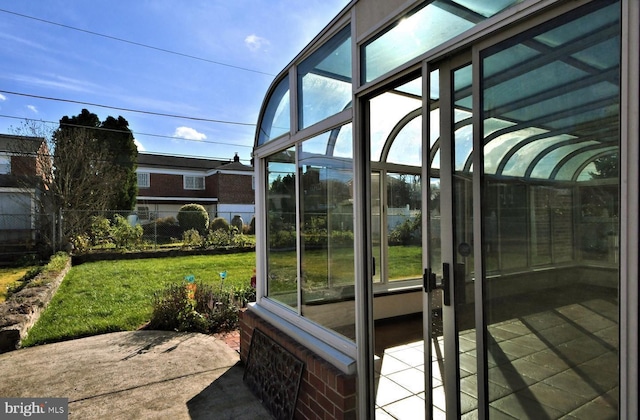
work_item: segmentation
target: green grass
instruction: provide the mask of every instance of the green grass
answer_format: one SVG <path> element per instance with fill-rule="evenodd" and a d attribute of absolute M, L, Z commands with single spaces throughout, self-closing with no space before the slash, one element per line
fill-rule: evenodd
<path fill-rule="evenodd" d="M 197 282 L 203 282 L 227 290 L 248 288 L 255 264 L 255 252 L 236 254 L 93 262 L 72 267 L 49 305 L 22 344 L 28 346 L 52 342 L 109 332 L 135 330 L 150 320 L 152 312 L 152 298 L 154 293 L 164 290 L 168 285 L 183 282 L 186 275 L 193 275 Z M 305 279 L 303 286 L 309 289 L 320 289 L 327 286 L 327 274 L 331 273 L 333 286 L 354 284 L 353 263 L 353 251 L 349 249 L 340 249 L 333 253 L 331 268 L 327 264 L 327 250 L 304 251 L 303 260 Z M 274 295 L 296 292 L 296 255 L 294 251 L 271 254 L 272 282 L 269 288 Z M 409 277 L 419 273 L 421 268 L 421 247 L 389 247 L 389 270 L 396 278 Z M 220 274 L 227 270 L 227 279 L 221 285 Z"/>
<path fill-rule="evenodd" d="M 16 287 L 19 282 L 26 276 L 29 271 L 36 268 L 38 266 L 26 266 L 22 267 L 6 267 L 0 268 L 0 304 L 6 300 L 8 293 L 8 289 L 11 287 Z"/>
<path fill-rule="evenodd" d="M 183 282 L 186 275 L 193 275 L 198 282 L 202 282 L 227 289 L 248 287 L 255 263 L 255 252 L 210 256 L 196 256 L 154 259 L 106 261 L 82 264 L 71 269 L 49 305 L 23 342 L 23 347 L 109 332 L 135 330 L 150 320 L 152 309 L 152 297 L 154 293 L 162 290 L 170 284 Z M 220 272 L 227 271 L 227 279 L 221 285 Z"/>

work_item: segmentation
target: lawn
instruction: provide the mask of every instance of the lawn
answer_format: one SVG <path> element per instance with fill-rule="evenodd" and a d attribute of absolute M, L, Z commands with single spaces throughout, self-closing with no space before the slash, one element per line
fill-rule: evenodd
<path fill-rule="evenodd" d="M 154 293 L 161 291 L 171 284 L 185 283 L 185 276 L 194 276 L 195 280 L 228 290 L 248 288 L 255 264 L 255 252 L 236 254 L 93 262 L 72 267 L 49 305 L 22 344 L 28 346 L 109 332 L 135 330 L 149 321 L 152 313 L 152 300 Z M 327 250 L 305 251 L 303 258 L 305 273 L 304 287 L 317 288 L 327 287 L 327 277 L 330 272 L 333 286 L 353 285 L 353 250 L 342 249 L 333 253 L 331 268 L 327 266 Z M 296 252 L 284 252 L 272 255 L 272 282 L 270 289 L 272 293 L 295 293 Z M 408 277 L 420 272 L 421 258 L 421 247 L 390 247 L 389 270 L 396 278 Z M 227 271 L 226 279 L 222 283 L 220 273 Z"/>
<path fill-rule="evenodd" d="M 149 321 L 152 311 L 152 297 L 155 292 L 160 291 L 170 284 L 184 282 L 185 276 L 193 275 L 197 281 L 228 289 L 249 287 L 255 264 L 255 252 L 223 255 L 195 256 L 155 259 L 124 260 L 87 263 L 72 267 L 49 305 L 22 344 L 26 346 L 115 331 L 135 330 Z M 226 279 L 222 283 L 220 273 L 227 271 Z"/>
<path fill-rule="evenodd" d="M 35 268 L 35 266 L 27 266 L 23 267 L 6 267 L 0 268 L 0 303 L 4 302 L 7 297 L 7 289 L 16 284 L 20 280 L 31 270 Z"/>

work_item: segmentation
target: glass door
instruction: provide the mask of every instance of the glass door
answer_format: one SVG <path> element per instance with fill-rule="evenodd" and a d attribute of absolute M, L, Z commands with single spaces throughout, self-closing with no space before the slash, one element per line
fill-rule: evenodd
<path fill-rule="evenodd" d="M 596 1 L 478 50 L 480 89 L 480 142 L 482 238 L 482 308 L 484 315 L 484 367 L 486 373 L 484 415 L 493 418 L 618 418 L 619 348 L 618 296 L 620 271 L 618 262 L 620 189 L 620 4 L 616 1 Z"/>
<path fill-rule="evenodd" d="M 506 34 L 475 47 L 472 54 L 463 54 L 428 67 L 430 95 L 424 106 L 430 116 L 424 130 L 438 139 L 431 144 L 429 165 L 423 167 L 423 178 L 432 180 L 422 198 L 429 213 L 425 251 L 424 301 L 425 401 L 426 418 L 617 418 L 619 401 L 619 338 L 620 90 L 620 6 L 618 1 L 594 2 L 549 19 L 542 24 Z M 439 201 L 432 200 L 437 188 Z"/>
<path fill-rule="evenodd" d="M 424 305 L 426 386 L 425 399 L 427 418 L 456 418 L 477 409 L 476 384 L 476 347 L 474 307 L 473 201 L 471 154 L 473 142 L 471 73 L 470 55 L 466 54 L 439 64 L 437 69 L 430 69 L 429 125 L 428 131 L 432 137 L 437 132 L 438 139 L 431 148 L 429 172 L 431 182 L 424 198 L 429 207 L 427 250 L 427 268 L 424 279 L 425 301 Z"/>

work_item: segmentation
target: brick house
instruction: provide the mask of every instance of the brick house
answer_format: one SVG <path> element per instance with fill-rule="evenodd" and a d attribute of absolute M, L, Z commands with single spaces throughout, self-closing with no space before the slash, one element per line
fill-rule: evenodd
<path fill-rule="evenodd" d="M 0 134 L 0 242 L 5 248 L 9 246 L 31 247 L 38 241 L 39 233 L 39 215 L 44 210 L 42 197 L 47 185 L 45 181 L 51 177 L 52 169 L 47 143 L 44 138 Z"/>
<path fill-rule="evenodd" d="M 253 167 L 241 163 L 237 154 L 229 161 L 201 158 L 184 157 L 145 153 L 139 153 L 137 170 L 138 184 L 138 194 L 136 208 L 139 217 L 142 221 L 164 217 L 176 216 L 181 206 L 185 204 L 194 203 L 203 205 L 211 217 L 223 217 L 230 221 L 236 215 L 240 215 L 246 223 L 250 221 L 254 213 Z"/>

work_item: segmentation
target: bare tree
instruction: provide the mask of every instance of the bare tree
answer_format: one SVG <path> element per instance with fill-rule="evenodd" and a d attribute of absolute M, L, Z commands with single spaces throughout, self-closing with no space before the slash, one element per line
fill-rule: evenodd
<path fill-rule="evenodd" d="M 37 207 L 47 212 L 54 211 L 63 217 L 58 230 L 58 242 L 54 247 L 63 247 L 66 242 L 88 230 L 91 223 L 91 216 L 101 214 L 108 210 L 112 210 L 112 205 L 122 193 L 123 185 L 130 183 L 131 171 L 123 171 L 119 161 L 118 150 L 111 147 L 105 147 L 105 138 L 101 134 L 100 122 L 95 115 L 83 110 L 82 114 L 71 119 L 63 117 L 57 130 L 48 130 L 44 123 L 33 120 L 26 120 L 19 128 L 11 128 L 19 142 L 19 137 L 40 138 L 44 140 L 46 153 L 38 158 L 39 164 L 42 168 L 42 193 L 37 196 Z M 33 151 L 25 151 L 17 141 L 12 151 L 14 155 L 33 156 Z M 20 181 L 22 189 L 32 188 L 32 182 L 25 178 Z"/>

